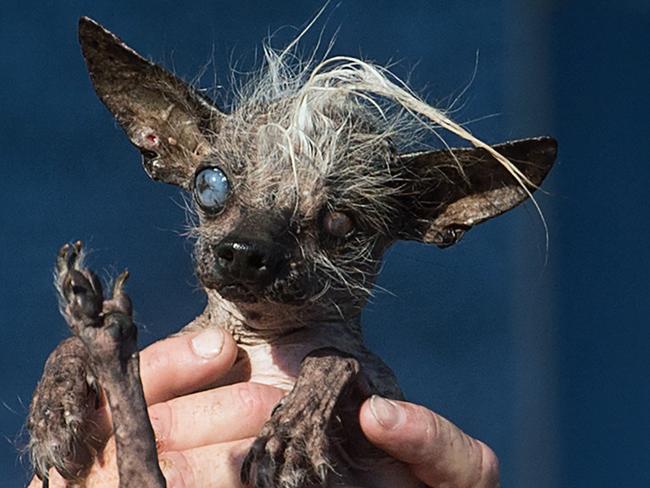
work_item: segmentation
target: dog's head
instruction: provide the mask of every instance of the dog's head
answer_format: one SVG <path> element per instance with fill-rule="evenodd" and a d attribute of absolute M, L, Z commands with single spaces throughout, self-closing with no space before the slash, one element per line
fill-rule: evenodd
<path fill-rule="evenodd" d="M 397 239 L 417 240 L 445 247 L 458 241 L 466 230 L 523 202 L 542 181 L 556 158 L 556 142 L 549 138 L 528 139 L 495 146 L 400 154 L 397 149 L 410 136 L 403 122 L 418 106 L 406 91 L 391 83 L 381 70 L 355 59 L 343 59 L 337 64 L 323 63 L 310 72 L 289 73 L 281 54 L 268 53 L 266 73 L 247 90 L 231 113 L 222 112 L 204 95 L 159 66 L 144 59 L 95 22 L 85 18 L 80 21 L 80 41 L 95 90 L 143 155 L 144 167 L 153 179 L 175 184 L 192 194 L 197 216 L 195 256 L 201 284 L 243 307 L 261 303 L 287 307 L 320 307 L 356 312 L 367 299 L 384 250 Z M 393 98 L 398 110 L 385 108 L 376 97 Z"/>

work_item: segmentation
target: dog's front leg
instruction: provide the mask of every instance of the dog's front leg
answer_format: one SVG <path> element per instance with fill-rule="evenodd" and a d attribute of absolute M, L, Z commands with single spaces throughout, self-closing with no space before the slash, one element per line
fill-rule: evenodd
<path fill-rule="evenodd" d="M 242 466 L 241 477 L 245 485 L 260 488 L 326 486 L 329 474 L 334 469 L 332 456 L 338 446 L 333 445 L 333 432 L 340 424 L 339 408 L 343 400 L 354 392 L 362 391 L 360 379 L 360 365 L 356 359 L 332 348 L 326 348 L 312 352 L 302 362 L 299 376 L 293 389 L 276 408 L 253 445 Z"/>
<path fill-rule="evenodd" d="M 62 247 L 57 263 L 57 274 L 64 314 L 72 331 L 81 341 L 86 348 L 90 364 L 95 377 L 106 395 L 110 408 L 117 450 L 117 462 L 120 488 L 164 488 L 166 483 L 158 464 L 154 434 L 149 420 L 140 377 L 137 343 L 137 330 L 133 322 L 131 302 L 123 288 L 128 275 L 126 271 L 116 279 L 110 296 L 104 297 L 102 286 L 92 271 L 84 267 L 81 260 L 81 242 Z"/>

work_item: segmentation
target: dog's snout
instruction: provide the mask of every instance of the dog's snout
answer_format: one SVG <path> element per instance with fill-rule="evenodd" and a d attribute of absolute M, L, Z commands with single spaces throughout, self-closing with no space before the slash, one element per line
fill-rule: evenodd
<path fill-rule="evenodd" d="M 284 254 L 281 247 L 272 242 L 249 240 L 224 240 L 215 246 L 216 265 L 221 275 L 229 281 L 252 285 L 265 286 L 275 278 L 284 259 Z"/>

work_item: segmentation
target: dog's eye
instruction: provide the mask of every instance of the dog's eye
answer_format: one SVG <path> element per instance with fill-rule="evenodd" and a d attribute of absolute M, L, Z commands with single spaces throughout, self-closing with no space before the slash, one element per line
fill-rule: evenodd
<path fill-rule="evenodd" d="M 343 212 L 335 211 L 331 211 L 326 213 L 323 219 L 323 225 L 327 233 L 328 233 L 336 237 L 346 237 L 353 231 L 354 225 L 351 218 Z"/>
<path fill-rule="evenodd" d="M 223 208 L 229 196 L 231 189 L 230 182 L 222 170 L 216 167 L 208 167 L 199 171 L 195 176 L 194 189 L 195 198 L 200 207 L 207 212 L 214 214 L 219 213 Z"/>

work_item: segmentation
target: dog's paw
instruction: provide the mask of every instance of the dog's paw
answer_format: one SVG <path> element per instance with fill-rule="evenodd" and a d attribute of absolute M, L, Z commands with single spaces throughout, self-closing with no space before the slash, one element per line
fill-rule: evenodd
<path fill-rule="evenodd" d="M 92 353 L 91 360 L 96 367 L 111 359 L 117 354 L 128 354 L 136 345 L 136 329 L 133 324 L 131 302 L 124 290 L 124 285 L 128 277 L 128 272 L 124 272 L 115 279 L 111 296 L 105 298 L 102 285 L 94 272 L 84 266 L 82 244 L 78 241 L 72 245 L 67 244 L 62 247 L 57 258 L 56 275 L 57 288 L 59 293 L 61 310 L 73 333 L 81 339 Z"/>
<path fill-rule="evenodd" d="M 241 477 L 243 484 L 252 488 L 296 488 L 325 486 L 331 469 L 328 459 L 330 446 L 325 423 L 316 421 L 314 416 L 304 415 L 299 411 L 292 409 L 288 403 L 279 407 L 270 420 L 266 423 L 258 437 L 254 442 L 242 466 Z"/>
<path fill-rule="evenodd" d="M 59 297 L 61 311 L 76 336 L 80 333 L 80 327 L 96 324 L 102 311 L 103 297 L 102 285 L 94 272 L 84 267 L 84 256 L 81 242 L 77 241 L 73 244 L 65 244 L 60 250 L 56 260 L 55 281 Z"/>

